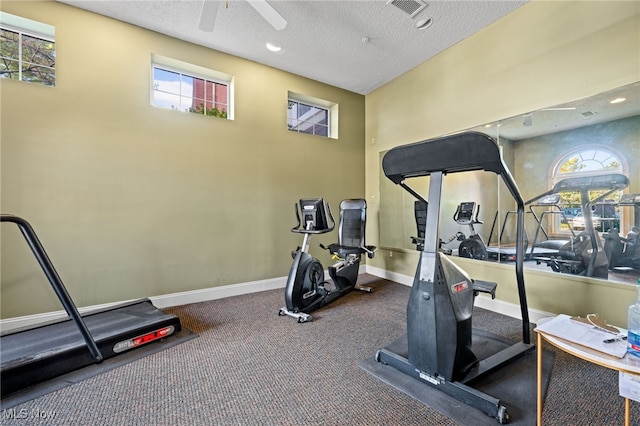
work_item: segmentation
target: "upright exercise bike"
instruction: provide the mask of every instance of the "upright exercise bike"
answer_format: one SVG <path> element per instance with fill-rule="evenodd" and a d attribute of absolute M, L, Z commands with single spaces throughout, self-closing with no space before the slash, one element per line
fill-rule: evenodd
<path fill-rule="evenodd" d="M 327 269 L 332 282 L 325 281 L 322 263 L 309 254 L 309 239 L 312 234 L 321 234 L 333 231 L 335 224 L 329 205 L 321 198 L 315 199 L 301 199 L 295 210 L 298 225 L 290 230 L 304 235 L 302 246 L 292 253 L 293 263 L 289 273 L 285 290 L 285 306 L 278 311 L 279 316 L 287 315 L 296 318 L 299 323 L 312 321 L 312 317 L 309 313 L 322 307 L 354 289 L 369 292 L 374 291 L 369 287 L 356 285 L 361 255 L 366 253 L 369 258 L 373 258 L 377 247 L 365 245 L 366 203 L 364 199 L 353 199 L 343 200 L 340 205 L 339 242 L 326 247 L 320 244 L 321 248 L 329 250 L 336 262 Z"/>
<path fill-rule="evenodd" d="M 499 399 L 473 387 L 477 379 L 490 375 L 519 357 L 533 351 L 535 347 L 530 343 L 530 329 L 523 271 L 524 245 L 524 202 L 503 160 L 497 143 L 488 136 L 478 133 L 468 132 L 392 148 L 383 157 L 382 168 L 387 178 L 412 194 L 417 193 L 405 180 L 430 175 L 428 196 L 422 198 L 429 201 L 424 242 L 407 306 L 407 334 L 376 353 L 375 360 L 404 374 L 385 374 L 383 380 L 397 388 L 406 389 L 407 376 L 417 379 L 419 386 L 410 385 L 409 394 L 419 399 L 427 385 L 445 393 L 495 418 L 501 423 L 506 423 L 510 418 L 506 408 Z M 474 349 L 495 341 L 496 337 L 479 330 L 474 332 L 472 341 L 472 315 L 475 296 L 481 291 L 495 296 L 497 283 L 473 279 L 460 267 L 438 249 L 438 234 L 440 209 L 443 198 L 443 180 L 447 174 L 477 170 L 492 172 L 500 176 L 517 204 L 518 210 L 516 261 L 515 271 L 522 323 L 522 340 L 506 347 L 491 355 L 476 353 Z M 376 371 L 386 371 L 388 367 L 379 367 Z"/>

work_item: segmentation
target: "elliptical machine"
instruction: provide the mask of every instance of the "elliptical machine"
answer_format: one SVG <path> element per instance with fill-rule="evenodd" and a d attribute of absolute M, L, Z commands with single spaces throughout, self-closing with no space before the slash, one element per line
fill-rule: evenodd
<path fill-rule="evenodd" d="M 343 200 L 340 205 L 339 242 L 326 247 L 321 244 L 321 248 L 329 250 L 336 262 L 328 270 L 332 282 L 325 281 L 323 267 L 320 261 L 309 254 L 309 239 L 312 234 L 322 234 L 332 231 L 336 225 L 329 206 L 321 197 L 314 199 L 301 199 L 295 210 L 298 225 L 290 230 L 304 235 L 302 246 L 292 253 L 293 261 L 288 277 L 285 289 L 285 306 L 278 311 L 279 316 L 287 315 L 296 318 L 299 323 L 312 321 L 312 317 L 309 313 L 326 305 L 354 289 L 371 293 L 374 289 L 356 284 L 362 254 L 366 253 L 369 258 L 373 258 L 377 247 L 365 245 L 366 203 L 364 199 L 351 199 Z M 304 226 L 299 218 L 302 213 Z"/>

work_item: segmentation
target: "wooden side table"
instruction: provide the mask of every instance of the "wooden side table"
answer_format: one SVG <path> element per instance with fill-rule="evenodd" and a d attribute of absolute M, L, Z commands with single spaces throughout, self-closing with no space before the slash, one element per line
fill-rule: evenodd
<path fill-rule="evenodd" d="M 637 359 L 632 356 L 626 355 L 622 358 L 613 357 L 606 354 L 572 342 L 551 335 L 536 328 L 534 331 L 537 332 L 537 425 L 542 426 L 542 410 L 543 406 L 542 395 L 542 349 L 544 341 L 565 352 L 594 364 L 617 371 L 636 375 L 640 375 L 640 358 Z M 625 415 L 624 426 L 630 426 L 630 399 L 624 398 Z M 553 318 L 544 318 L 537 324 L 540 325 Z"/>

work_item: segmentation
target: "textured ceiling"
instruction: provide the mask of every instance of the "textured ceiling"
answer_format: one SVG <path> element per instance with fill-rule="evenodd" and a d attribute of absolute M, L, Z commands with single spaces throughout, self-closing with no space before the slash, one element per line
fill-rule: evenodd
<path fill-rule="evenodd" d="M 384 0 L 367 1 L 355 0 L 329 0 L 319 1 L 297 0 L 270 0 L 269 4 L 288 22 L 286 28 L 277 32 L 246 0 L 233 0 L 220 3 L 213 32 L 205 32 L 199 29 L 200 14 L 204 0 L 127 0 L 59 0 L 64 3 L 178 38 L 361 94 L 367 94 L 483 28 L 523 5 L 527 1 L 481 0 L 453 1 L 428 1 L 428 6 L 413 17 Z M 431 18 L 433 22 L 429 28 L 420 31 L 414 27 L 417 20 Z M 265 42 L 280 44 L 284 49 L 277 53 L 267 51 Z"/>

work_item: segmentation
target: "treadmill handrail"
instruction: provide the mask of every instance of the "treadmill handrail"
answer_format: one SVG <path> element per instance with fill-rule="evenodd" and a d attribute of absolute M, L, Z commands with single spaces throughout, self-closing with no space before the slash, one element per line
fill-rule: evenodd
<path fill-rule="evenodd" d="M 563 179 L 555 184 L 552 189 L 529 200 L 524 204 L 530 204 L 547 195 L 564 192 L 578 192 L 584 190 L 618 190 L 626 188 L 629 184 L 629 178 L 622 174 L 614 173 L 612 174 L 601 174 L 589 176 L 571 177 Z"/>
<path fill-rule="evenodd" d="M 102 362 L 103 356 L 77 308 L 68 293 L 61 279 L 29 222 L 22 218 L 14 215 L 6 214 L 0 214 L 0 222 L 11 222 L 16 224 L 20 230 L 28 244 L 55 292 L 68 315 L 70 316 L 78 328 L 95 362 Z"/>
<path fill-rule="evenodd" d="M 445 174 L 478 170 L 493 172 L 500 175 L 507 188 L 516 202 L 517 208 L 516 249 L 516 277 L 522 318 L 523 334 L 523 340 L 525 344 L 530 344 L 529 318 L 525 290 L 523 269 L 525 252 L 524 229 L 524 201 L 516 184 L 509 170 L 503 160 L 500 148 L 494 139 L 485 134 L 477 132 L 466 132 L 395 147 L 388 151 L 383 158 L 382 167 L 385 175 L 396 184 L 405 187 L 404 180 L 408 178 L 426 176 L 436 172 Z"/>

